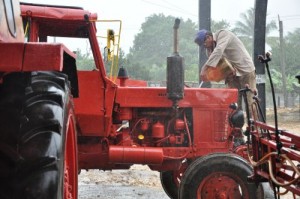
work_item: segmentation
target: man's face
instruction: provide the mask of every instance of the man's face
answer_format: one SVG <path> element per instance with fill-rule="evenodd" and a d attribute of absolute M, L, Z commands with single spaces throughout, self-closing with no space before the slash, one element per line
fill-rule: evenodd
<path fill-rule="evenodd" d="M 213 37 L 210 35 L 206 35 L 205 39 L 203 44 L 205 48 L 212 48 L 213 46 Z"/>

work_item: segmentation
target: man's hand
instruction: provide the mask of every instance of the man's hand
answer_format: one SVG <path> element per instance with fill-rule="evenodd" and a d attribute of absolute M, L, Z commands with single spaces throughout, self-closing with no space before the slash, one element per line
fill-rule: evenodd
<path fill-rule="evenodd" d="M 200 73 L 200 80 L 204 82 L 208 82 L 208 80 L 206 74 L 204 74 Z"/>
<path fill-rule="evenodd" d="M 207 75 L 207 70 L 209 66 L 208 65 L 204 65 L 201 70 L 200 75 L 200 80 L 204 82 L 208 82 Z"/>

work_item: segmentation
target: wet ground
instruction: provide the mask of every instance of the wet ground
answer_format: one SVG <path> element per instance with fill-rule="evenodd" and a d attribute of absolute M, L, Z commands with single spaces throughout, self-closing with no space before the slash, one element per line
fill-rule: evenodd
<path fill-rule="evenodd" d="M 79 199 L 136 199 L 134 198 L 143 199 L 167 199 L 169 198 L 161 189 L 157 188 L 150 187 L 150 188 L 131 186 L 123 186 L 103 185 L 81 185 L 79 188 L 80 193 L 79 194 Z"/>
<path fill-rule="evenodd" d="M 169 198 L 165 193 L 161 185 L 159 177 L 159 173 L 155 171 L 151 171 L 147 166 L 138 165 L 134 165 L 128 170 L 101 171 L 98 170 L 82 171 L 79 177 L 79 199 L 133 199 L 137 198 L 142 199 L 167 199 Z"/>
<path fill-rule="evenodd" d="M 84 171 L 79 175 L 79 199 L 169 199 L 161 186 L 159 178 L 159 173 L 155 171 L 151 171 L 147 166 L 135 165 L 130 170 L 108 171 L 105 172 L 96 170 Z M 289 193 L 279 198 L 283 199 L 293 199 L 294 197 Z M 300 199 L 300 197 L 296 195 L 295 199 Z"/>

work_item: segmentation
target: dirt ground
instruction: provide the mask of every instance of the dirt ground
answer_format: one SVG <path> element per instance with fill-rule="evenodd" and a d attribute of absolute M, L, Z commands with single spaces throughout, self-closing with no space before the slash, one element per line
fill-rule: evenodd
<path fill-rule="evenodd" d="M 142 199 L 167 199 L 169 198 L 165 193 L 161 185 L 159 177 L 159 172 L 151 171 L 148 166 L 140 165 L 134 165 L 128 170 L 101 171 L 99 170 L 82 171 L 79 177 L 79 199 L 133 199 L 137 198 Z M 279 129 L 286 129 L 289 131 L 300 135 L 300 110 L 299 106 L 294 108 L 282 108 L 278 110 Z M 269 109 L 267 112 L 267 123 L 274 125 L 273 110 Z M 282 199 L 291 199 L 294 197 L 290 194 L 279 197 Z M 299 199 L 298 195 L 296 198 Z"/>
<path fill-rule="evenodd" d="M 166 199 L 170 198 L 164 192 L 160 182 L 159 176 L 159 172 L 151 171 L 148 166 L 142 165 L 134 165 L 128 170 L 99 171 L 99 170 L 82 171 L 79 177 L 79 199 L 133 199 L 137 198 L 142 199 Z"/>
<path fill-rule="evenodd" d="M 279 128 L 288 130 L 295 133 L 300 134 L 300 107 L 296 107 L 292 108 L 279 108 L 277 111 L 278 116 L 278 120 Z M 271 125 L 274 125 L 274 110 L 272 109 L 267 109 L 266 113 L 267 115 L 267 123 Z"/>

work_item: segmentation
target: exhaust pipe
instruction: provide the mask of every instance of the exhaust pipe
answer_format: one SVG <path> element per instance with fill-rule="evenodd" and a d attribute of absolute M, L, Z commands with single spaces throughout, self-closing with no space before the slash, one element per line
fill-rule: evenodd
<path fill-rule="evenodd" d="M 174 37 L 173 52 L 172 56 L 167 57 L 167 96 L 173 103 L 173 107 L 177 109 L 177 104 L 179 100 L 183 99 L 184 95 L 184 61 L 183 57 L 180 56 L 178 50 L 178 32 L 180 21 L 177 17 L 175 23 L 173 27 L 174 33 Z"/>

